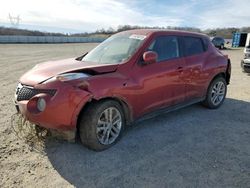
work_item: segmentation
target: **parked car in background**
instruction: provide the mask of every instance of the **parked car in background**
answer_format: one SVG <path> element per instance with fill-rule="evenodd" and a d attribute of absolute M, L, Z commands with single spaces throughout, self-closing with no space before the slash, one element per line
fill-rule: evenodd
<path fill-rule="evenodd" d="M 154 114 L 169 111 L 199 102 L 211 109 L 215 109 L 221 106 L 225 98 L 230 80 L 231 68 L 230 60 L 214 47 L 206 35 L 191 32 L 143 29 L 126 31 L 113 35 L 88 53 L 75 59 L 69 59 L 38 64 L 20 78 L 16 93 L 16 108 L 25 118 L 36 125 L 51 129 L 78 132 L 82 143 L 89 148 L 98 151 L 107 149 L 118 141 L 126 125 L 142 117 L 150 117 Z"/>
<path fill-rule="evenodd" d="M 244 50 L 244 58 L 241 62 L 241 66 L 244 72 L 250 73 L 250 45 L 248 46 L 246 46 Z"/>
<path fill-rule="evenodd" d="M 213 39 L 212 37 L 212 42 L 214 45 L 216 47 L 220 49 L 224 49 L 225 45 L 225 41 L 224 38 L 220 37 L 214 37 Z"/>

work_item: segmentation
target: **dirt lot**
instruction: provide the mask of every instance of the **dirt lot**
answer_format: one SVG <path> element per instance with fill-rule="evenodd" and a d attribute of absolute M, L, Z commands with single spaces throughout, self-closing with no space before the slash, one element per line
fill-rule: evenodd
<path fill-rule="evenodd" d="M 0 45 L 0 84 L 1 88 L 0 99 L 0 187 L 134 187 L 250 187 L 250 76 L 242 72 L 239 64 L 243 54 L 243 49 L 224 50 L 224 53 L 228 54 L 232 61 L 232 79 L 224 105 L 219 110 L 208 110 L 199 105 L 195 105 L 145 121 L 137 123 L 126 131 L 123 138 L 117 145 L 106 151 L 97 153 L 84 148 L 78 143 L 69 143 L 61 141 L 47 140 L 45 146 L 45 155 L 29 150 L 28 146 L 14 135 L 10 127 L 10 117 L 15 111 L 12 101 L 17 81 L 22 74 L 36 64 L 43 61 L 70 57 L 79 55 L 92 48 L 95 44 L 31 44 L 27 45 Z"/>

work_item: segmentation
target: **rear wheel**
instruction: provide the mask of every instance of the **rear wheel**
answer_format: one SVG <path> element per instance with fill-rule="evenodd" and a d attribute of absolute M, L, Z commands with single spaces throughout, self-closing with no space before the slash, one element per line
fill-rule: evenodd
<path fill-rule="evenodd" d="M 91 104 L 82 115 L 80 122 L 79 130 L 81 141 L 84 145 L 93 150 L 100 151 L 104 150 L 110 147 L 116 143 L 120 138 L 122 134 L 124 127 L 124 118 L 123 111 L 119 103 L 115 101 L 107 100 L 109 101 L 105 101 Z"/>
<path fill-rule="evenodd" d="M 219 78 L 215 78 L 211 83 L 207 91 L 206 99 L 205 99 L 203 103 L 204 105 L 205 106 L 211 109 L 215 109 L 219 107 L 224 101 L 227 91 L 227 85 L 225 79 L 222 77 L 217 77 Z"/>

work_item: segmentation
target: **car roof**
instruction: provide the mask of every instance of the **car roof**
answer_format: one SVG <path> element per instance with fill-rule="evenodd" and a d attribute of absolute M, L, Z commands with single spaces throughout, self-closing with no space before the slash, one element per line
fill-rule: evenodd
<path fill-rule="evenodd" d="M 128 33 L 141 35 L 145 35 L 149 36 L 147 35 L 158 34 L 167 34 L 172 35 L 170 34 L 177 35 L 190 36 L 205 37 L 209 37 L 206 35 L 201 33 L 193 32 L 178 30 L 159 29 L 134 29 L 136 30 L 131 30 L 125 31 L 123 32 Z"/>

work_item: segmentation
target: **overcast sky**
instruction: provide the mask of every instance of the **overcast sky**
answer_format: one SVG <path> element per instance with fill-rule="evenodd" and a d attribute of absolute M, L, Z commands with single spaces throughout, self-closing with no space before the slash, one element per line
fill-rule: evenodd
<path fill-rule="evenodd" d="M 72 33 L 77 32 L 94 31 L 98 29 L 111 27 L 115 28 L 119 25 L 123 25 L 127 24 L 131 25 L 150 26 L 181 26 L 198 27 L 202 29 L 221 27 L 235 27 L 250 26 L 250 12 L 249 8 L 250 2 L 249 0 L 169 0 L 116 0 L 31 0 L 0 0 L 0 26 L 9 26 L 9 14 L 15 17 L 19 15 L 21 19 L 19 27 L 24 28 L 48 31 L 68 32 Z"/>

